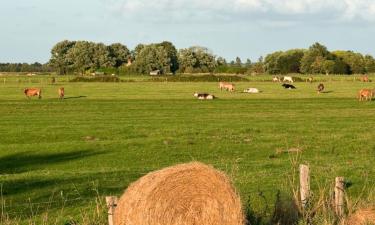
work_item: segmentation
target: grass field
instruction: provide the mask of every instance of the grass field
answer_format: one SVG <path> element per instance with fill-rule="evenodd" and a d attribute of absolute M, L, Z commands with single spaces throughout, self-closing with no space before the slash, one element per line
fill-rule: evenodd
<path fill-rule="evenodd" d="M 174 164 L 196 160 L 208 163 L 226 172 L 231 176 L 244 204 L 250 203 L 250 207 L 257 215 L 270 216 L 277 191 L 288 189 L 288 178 L 291 174 L 293 159 L 298 158 L 298 162 L 310 164 L 312 172 L 312 190 L 316 192 L 323 186 L 331 183 L 335 176 L 344 176 L 351 184 L 348 190 L 350 196 L 357 197 L 364 193 L 363 187 L 375 187 L 375 102 L 357 102 L 356 95 L 360 88 L 374 88 L 375 84 L 356 82 L 346 77 L 325 80 L 326 94 L 316 94 L 317 83 L 295 83 L 297 90 L 283 90 L 280 85 L 271 82 L 253 81 L 236 83 L 238 91 L 234 93 L 220 92 L 215 82 L 145 82 L 107 83 L 68 83 L 66 79 L 59 78 L 57 84 L 39 83 L 24 77 L 16 78 L 9 77 L 4 84 L 0 77 L 0 181 L 2 189 L 2 212 L 26 222 L 29 217 L 41 219 L 47 210 L 53 221 L 81 220 L 84 210 L 95 211 L 97 196 L 120 195 L 128 184 L 150 171 Z M 33 86 L 43 88 L 43 98 L 27 100 L 23 94 L 23 88 Z M 212 101 L 198 101 L 192 96 L 195 91 L 203 91 L 215 94 L 219 99 Z M 263 92 L 255 95 L 240 93 L 246 87 L 257 87 Z M 62 101 L 57 100 L 57 89 L 60 85 L 65 87 L 66 99 Z M 302 149 L 297 158 L 295 153 L 279 153 L 290 148 Z"/>

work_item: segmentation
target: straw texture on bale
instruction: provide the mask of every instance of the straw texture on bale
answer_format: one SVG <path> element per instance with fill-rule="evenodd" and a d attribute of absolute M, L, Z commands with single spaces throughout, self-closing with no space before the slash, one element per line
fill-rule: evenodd
<path fill-rule="evenodd" d="M 115 225 L 244 225 L 244 218 L 240 200 L 227 176 L 223 173 L 211 167 L 201 163 L 194 162 L 165 168 L 161 170 L 149 173 L 130 185 L 120 199 L 114 214 L 114 221 Z"/>
<path fill-rule="evenodd" d="M 375 207 L 371 207 L 373 208 L 366 208 L 357 210 L 357 211 L 346 220 L 345 224 L 348 225 L 367 225 L 371 224 L 375 225 Z"/>

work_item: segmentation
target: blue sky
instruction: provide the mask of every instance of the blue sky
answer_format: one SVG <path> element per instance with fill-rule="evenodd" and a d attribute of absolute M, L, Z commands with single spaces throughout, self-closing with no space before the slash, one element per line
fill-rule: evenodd
<path fill-rule="evenodd" d="M 50 56 L 50 50 L 55 43 L 62 40 L 86 40 L 104 43 L 108 44 L 118 42 L 125 44 L 131 49 L 139 43 L 149 43 L 167 40 L 173 42 L 177 48 L 186 48 L 190 46 L 197 45 L 208 47 L 215 55 L 222 56 L 230 60 L 239 55 L 244 61 L 247 57 L 255 61 L 259 56 L 278 50 L 284 50 L 292 48 L 306 48 L 317 41 L 325 45 L 331 50 L 343 49 L 357 51 L 362 53 L 375 55 L 375 0 L 0 0 L 0 22 L 1 26 L 0 41 L 0 62 L 47 62 Z"/>

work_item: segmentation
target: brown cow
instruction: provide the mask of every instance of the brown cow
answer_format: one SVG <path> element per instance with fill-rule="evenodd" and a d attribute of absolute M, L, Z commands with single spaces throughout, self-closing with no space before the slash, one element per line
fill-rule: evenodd
<path fill-rule="evenodd" d="M 363 76 L 360 78 L 362 82 L 370 82 L 369 78 L 367 77 L 369 76 Z"/>
<path fill-rule="evenodd" d="M 65 91 L 64 92 L 64 87 L 61 87 L 58 89 L 59 99 L 64 99 Z"/>
<path fill-rule="evenodd" d="M 325 88 L 323 83 L 320 83 L 317 88 L 318 88 L 317 92 L 318 90 L 318 94 L 322 92 L 324 89 Z"/>
<path fill-rule="evenodd" d="M 367 100 L 371 101 L 374 93 L 372 92 L 375 90 L 367 89 L 361 89 L 358 94 L 358 97 L 359 101 L 363 101 L 364 100 L 369 101 Z"/>
<path fill-rule="evenodd" d="M 235 85 L 231 83 L 225 82 L 220 82 L 219 85 L 220 90 L 224 89 L 225 90 L 232 92 L 235 91 Z"/>
<path fill-rule="evenodd" d="M 29 98 L 33 96 L 38 96 L 39 100 L 40 99 L 42 98 L 41 93 L 41 89 L 37 88 L 28 88 L 24 89 L 24 91 L 25 95 Z"/>

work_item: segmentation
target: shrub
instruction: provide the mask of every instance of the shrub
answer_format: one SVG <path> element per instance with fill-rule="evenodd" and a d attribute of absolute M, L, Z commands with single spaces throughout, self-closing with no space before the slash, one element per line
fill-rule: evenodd
<path fill-rule="evenodd" d="M 249 80 L 243 77 L 232 75 L 233 76 L 221 75 L 190 75 L 188 76 L 182 75 L 180 76 L 170 76 L 154 77 L 150 79 L 151 81 L 160 82 L 164 81 L 175 82 L 205 82 L 203 81 L 210 82 L 217 82 L 221 81 L 232 82 L 244 81 L 248 81 Z"/>
<path fill-rule="evenodd" d="M 68 81 L 70 82 L 121 82 L 120 78 L 116 76 L 102 76 L 90 77 L 78 76 L 70 80 Z"/>

